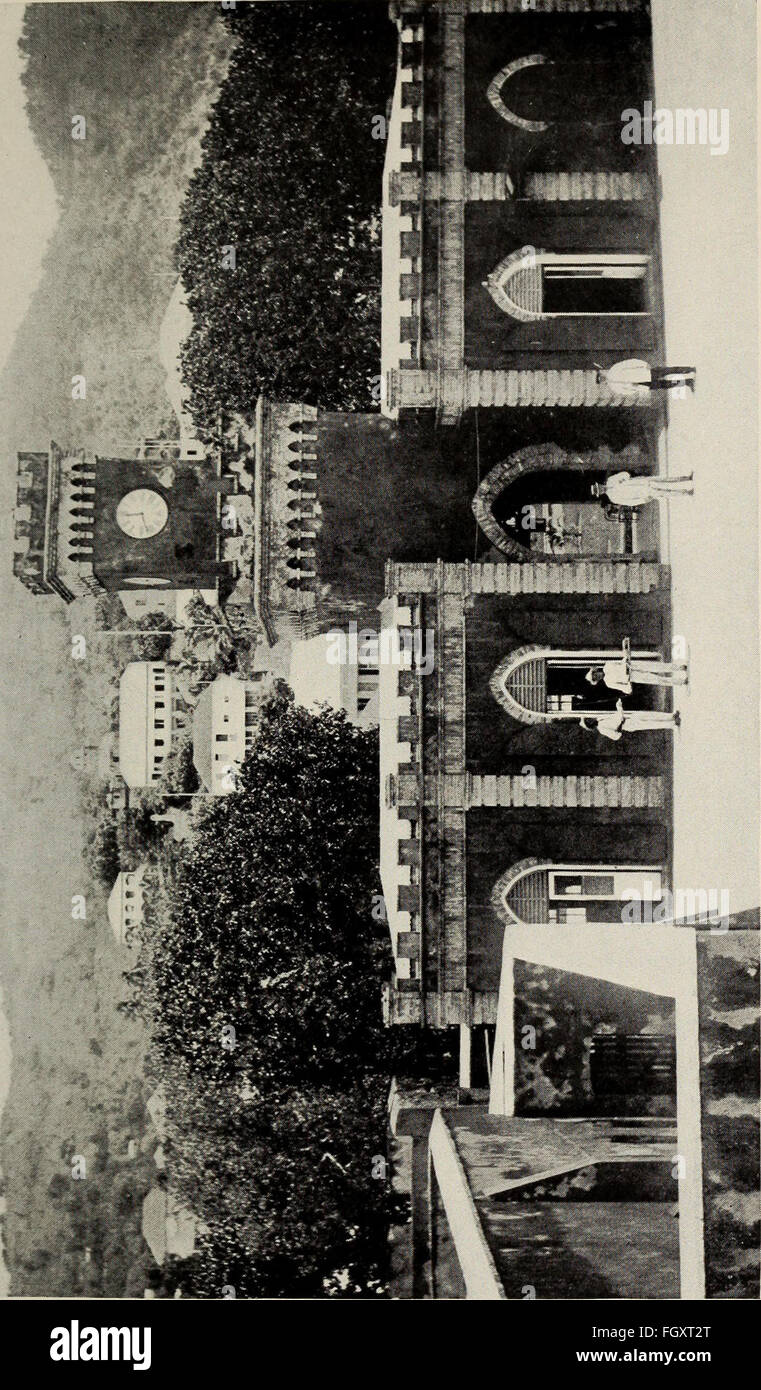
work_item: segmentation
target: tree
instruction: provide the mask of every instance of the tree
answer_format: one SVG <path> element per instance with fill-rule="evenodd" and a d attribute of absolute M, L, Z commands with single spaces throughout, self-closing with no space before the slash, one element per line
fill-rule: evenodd
<path fill-rule="evenodd" d="M 240 1296 L 377 1294 L 384 1288 L 385 1233 L 396 1200 L 374 1173 L 373 1157 L 384 1150 L 386 1094 L 394 1043 L 381 1024 L 380 981 L 387 964 L 383 925 L 374 921 L 370 907 L 377 888 L 378 802 L 377 733 L 352 727 L 341 713 L 300 710 L 282 685 L 264 704 L 254 746 L 243 765 L 238 792 L 212 802 L 202 811 L 194 834 L 161 893 L 152 893 L 146 906 L 149 977 L 139 985 L 152 1036 L 151 1067 L 167 1094 L 172 1184 L 205 1222 L 198 1258 L 181 1276 L 197 1293 L 217 1296 L 230 1283 Z"/>
<path fill-rule="evenodd" d="M 239 41 L 203 143 L 203 160 L 191 182 L 182 213 L 177 261 L 195 323 L 181 358 L 196 426 L 209 438 L 216 438 L 220 412 L 248 414 L 260 391 L 333 409 L 373 409 L 372 383 L 380 351 L 380 195 L 384 144 L 371 136 L 374 116 L 384 111 L 393 86 L 395 36 L 384 5 L 311 3 L 295 6 L 240 6 L 226 17 Z"/>
<path fill-rule="evenodd" d="M 330 711 L 317 715 L 297 707 L 283 685 L 262 705 L 257 739 L 241 771 L 238 794 L 212 800 L 202 813 L 188 852 L 180 862 L 163 913 L 152 933 L 155 943 L 153 974 L 160 1010 L 161 1044 L 172 1056 L 190 1061 L 211 1080 L 227 1081 L 245 1062 L 273 1073 L 286 1064 L 292 1075 L 316 1077 L 326 1070 L 354 1075 L 360 1057 L 376 1061 L 386 1035 L 381 1023 L 378 986 L 385 928 L 372 920 L 370 905 L 377 887 L 378 802 L 377 733 L 352 727 L 343 715 Z M 220 1046 L 222 1028 L 235 1027 L 235 1049 Z M 188 1010 L 188 993 L 198 998 L 200 1014 Z"/>

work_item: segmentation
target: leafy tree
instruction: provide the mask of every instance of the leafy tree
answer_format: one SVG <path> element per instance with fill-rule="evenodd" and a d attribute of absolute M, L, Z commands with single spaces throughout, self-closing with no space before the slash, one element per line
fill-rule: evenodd
<path fill-rule="evenodd" d="M 182 364 L 196 426 L 209 437 L 216 437 L 221 412 L 249 414 L 259 392 L 310 402 L 326 408 L 372 408 L 371 378 L 378 368 L 380 319 L 380 196 L 384 143 L 372 138 L 373 117 L 384 112 L 393 84 L 395 43 L 385 4 L 242 5 L 226 16 L 239 42 L 203 143 L 203 160 L 190 185 L 182 214 L 177 259 L 195 324 L 183 352 Z"/>
<path fill-rule="evenodd" d="M 384 1289 L 385 1232 L 396 1202 L 387 1182 L 379 1181 L 372 1160 L 383 1152 L 388 1079 L 396 1042 L 382 1025 L 379 984 L 386 966 L 385 927 L 373 920 L 370 908 L 377 886 L 378 801 L 377 733 L 352 727 L 341 713 L 300 710 L 282 685 L 263 705 L 256 741 L 241 770 L 239 791 L 209 803 L 163 891 L 147 894 L 149 978 L 135 982 L 152 1032 L 151 1066 L 168 1097 L 168 1164 L 173 1185 L 205 1224 L 196 1257 L 176 1276 L 196 1294 L 214 1296 L 231 1283 L 239 1296 L 379 1294 Z"/>
<path fill-rule="evenodd" d="M 92 875 L 110 888 L 122 867 L 118 826 L 112 814 L 101 810 L 101 816 L 89 838 L 84 851 L 85 861 Z"/>

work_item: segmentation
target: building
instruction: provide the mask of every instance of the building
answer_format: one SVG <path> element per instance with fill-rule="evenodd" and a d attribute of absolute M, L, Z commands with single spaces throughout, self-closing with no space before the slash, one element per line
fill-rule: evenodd
<path fill-rule="evenodd" d="M 161 1143 L 165 1141 L 167 1130 L 167 1109 L 165 1088 L 162 1084 L 153 1091 L 146 1102 L 146 1110 L 150 1118 L 153 1127 Z"/>
<path fill-rule="evenodd" d="M 360 645 L 356 631 L 337 631 L 294 643 L 292 647 L 288 680 L 297 704 L 315 711 L 326 705 L 333 710 L 343 710 L 350 722 L 360 727 L 370 727 L 378 724 L 378 634 L 364 634 Z"/>
<path fill-rule="evenodd" d="M 128 617 L 137 621 L 148 613 L 158 612 L 164 614 L 173 622 L 180 626 L 184 626 L 188 603 L 195 597 L 200 597 L 209 608 L 215 606 L 218 600 L 217 589 L 174 589 L 167 591 L 158 589 L 146 588 L 147 589 L 123 590 L 119 591 L 119 598 Z"/>
<path fill-rule="evenodd" d="M 132 871 L 121 871 L 117 876 L 108 899 L 107 910 L 108 918 L 117 943 L 132 949 L 136 944 L 136 933 L 143 921 L 143 883 L 146 866 L 142 864 Z"/>
<path fill-rule="evenodd" d="M 377 414 L 317 413 L 302 406 L 261 400 L 253 440 L 255 491 L 251 601 L 269 645 L 307 639 L 357 623 L 360 628 L 377 628 L 377 607 L 383 598 L 385 561 L 411 562 L 428 555 L 450 563 L 489 558 L 495 548 L 514 559 L 596 555 L 658 555 L 658 515 L 609 517 L 591 495 L 591 485 L 618 471 L 657 473 L 657 447 L 662 418 L 657 406 L 602 411 L 583 404 L 562 413 L 522 408 L 469 411 L 455 428 L 440 429 L 431 411 L 392 420 Z"/>
<path fill-rule="evenodd" d="M 172 668 L 167 663 L 141 661 L 128 664 L 121 675 L 119 690 L 119 769 L 128 788 L 148 787 L 161 779 L 171 746 L 174 730 L 178 720 Z"/>
<path fill-rule="evenodd" d="M 249 440 L 255 484 L 252 602 L 269 641 L 307 639 L 355 620 L 370 627 L 383 593 L 383 564 L 437 557 L 449 563 L 490 558 L 493 547 L 515 559 L 632 555 L 658 559 L 657 522 L 653 516 L 611 515 L 592 503 L 590 484 L 612 471 L 658 472 L 658 442 L 666 417 L 657 393 L 626 394 L 611 387 L 595 370 L 630 356 L 658 363 L 663 349 L 656 169 L 653 147 L 621 141 L 621 111 L 652 96 L 650 24 L 645 0 L 521 4 L 516 0 L 401 0 L 390 8 L 399 30 L 398 68 L 388 133 L 383 199 L 381 414 L 347 414 L 261 399 Z"/>
<path fill-rule="evenodd" d="M 143 1200 L 142 1219 L 142 1234 L 156 1263 L 161 1266 L 168 1257 L 183 1259 L 189 1258 L 194 1252 L 196 1239 L 201 1230 L 201 1226 L 193 1212 L 185 1206 L 164 1186 L 153 1186 Z"/>
<path fill-rule="evenodd" d="M 98 457 L 81 450 L 66 450 L 51 442 L 49 453 L 19 453 L 14 541 L 14 573 L 34 594 L 56 593 L 67 602 L 86 595 L 114 590 L 215 589 L 220 577 L 233 574 L 233 567 L 223 556 L 221 516 L 224 495 L 238 490 L 235 477 L 222 478 L 219 460 L 212 457 L 182 457 L 180 442 L 149 441 L 129 457 Z"/>
<path fill-rule="evenodd" d="M 614 707 L 618 692 L 591 686 L 585 679 L 589 667 L 620 652 L 626 636 L 636 654 L 670 653 L 668 571 L 655 562 L 624 558 L 605 561 L 388 565 L 381 635 L 387 655 L 380 665 L 381 873 L 396 970 L 386 1001 L 388 1021 L 470 1026 L 496 1022 L 505 924 L 621 923 L 622 902 L 632 892 L 652 901 L 654 913 L 671 885 L 670 732 L 634 733 L 615 743 L 582 726 L 582 720 Z M 665 690 L 638 685 L 624 706 L 640 709 L 664 704 Z"/>
<path fill-rule="evenodd" d="M 606 365 L 623 356 L 646 356 L 658 348 L 660 305 L 657 241 L 657 177 L 653 147 L 621 141 L 621 112 L 653 96 L 649 10 L 644 1 L 522 4 L 508 0 L 438 0 L 428 5 L 402 0 L 391 8 L 399 29 L 400 54 L 387 143 L 383 214 L 382 408 L 388 416 L 429 408 L 445 423 L 454 423 L 470 408 L 617 406 L 626 403 L 596 377 L 592 360 Z"/>
<path fill-rule="evenodd" d="M 212 795 L 223 795 L 235 790 L 237 772 L 254 741 L 263 687 L 259 681 L 244 681 L 229 675 L 220 675 L 202 691 L 193 713 L 193 763 L 204 786 Z"/>

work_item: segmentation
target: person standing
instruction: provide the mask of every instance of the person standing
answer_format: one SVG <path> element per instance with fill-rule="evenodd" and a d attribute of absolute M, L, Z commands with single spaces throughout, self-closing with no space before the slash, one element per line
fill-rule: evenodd
<path fill-rule="evenodd" d="M 680 726 L 680 716 L 678 712 L 671 713 L 659 711 L 638 711 L 624 710 L 620 698 L 617 702 L 615 712 L 594 715 L 594 724 L 590 724 L 585 716 L 580 722 L 580 726 L 588 732 L 595 732 L 614 741 L 619 741 L 623 733 L 658 730 L 673 730 Z"/>
<path fill-rule="evenodd" d="M 623 655 L 621 659 L 609 660 L 591 668 L 584 678 L 593 686 L 604 684 L 608 689 L 616 690 L 628 695 L 632 693 L 635 684 L 671 687 L 686 685 L 688 681 L 688 665 L 687 661 L 671 662 L 648 658 L 632 657 L 629 639 L 625 639 L 623 645 Z"/>
<path fill-rule="evenodd" d="M 626 359 L 606 368 L 594 363 L 598 384 L 604 381 L 615 391 L 637 393 L 644 390 L 656 391 L 683 390 L 685 387 L 694 392 L 697 370 L 693 367 L 665 367 L 652 366 L 641 359 Z"/>
<path fill-rule="evenodd" d="M 627 472 L 620 472 L 608 477 L 605 484 L 591 484 L 591 495 L 598 499 L 606 498 L 612 505 L 630 508 L 635 508 L 653 501 L 667 500 L 676 495 L 692 495 L 694 491 L 693 474 L 682 477 L 667 478 L 645 475 L 632 475 Z"/>

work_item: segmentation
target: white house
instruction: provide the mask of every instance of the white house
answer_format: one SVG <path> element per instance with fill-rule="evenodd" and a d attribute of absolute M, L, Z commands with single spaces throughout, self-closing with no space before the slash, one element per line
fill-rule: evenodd
<path fill-rule="evenodd" d="M 128 788 L 148 786 L 160 779 L 165 761 L 171 747 L 174 722 L 174 686 L 172 669 L 167 663 L 141 661 L 128 664 L 122 674 L 119 691 L 119 768 Z"/>
<path fill-rule="evenodd" d="M 378 699 L 378 644 L 367 634 L 360 634 L 361 640 L 356 640 L 356 635 L 334 632 L 294 642 L 291 651 L 288 681 L 298 705 L 315 711 L 324 704 L 333 710 L 344 710 L 350 722 L 360 727 L 376 726 L 379 720 Z"/>
<path fill-rule="evenodd" d="M 138 620 L 150 613 L 160 613 L 165 615 L 171 623 L 184 627 L 188 605 L 193 597 L 199 596 L 208 607 L 217 606 L 218 596 L 215 589 L 176 589 L 144 588 L 146 589 L 119 590 L 118 595 L 128 617 L 133 620 Z"/>
<path fill-rule="evenodd" d="M 197 772 L 207 790 L 215 795 L 223 795 L 235 790 L 236 774 L 254 740 L 261 695 L 261 683 L 254 681 L 247 682 L 231 675 L 219 675 L 201 694 L 193 715 L 193 761 Z"/>
<path fill-rule="evenodd" d="M 133 933 L 141 924 L 143 919 L 143 880 L 145 867 L 142 863 L 134 871 L 123 871 L 118 874 L 108 899 L 107 910 L 108 919 L 118 944 L 131 948 L 134 944 Z"/>
<path fill-rule="evenodd" d="M 196 1237 L 201 1228 L 194 1213 L 165 1188 L 155 1186 L 149 1190 L 143 1202 L 142 1223 L 142 1233 L 156 1263 L 161 1265 L 168 1256 L 187 1258 L 193 1254 Z"/>

